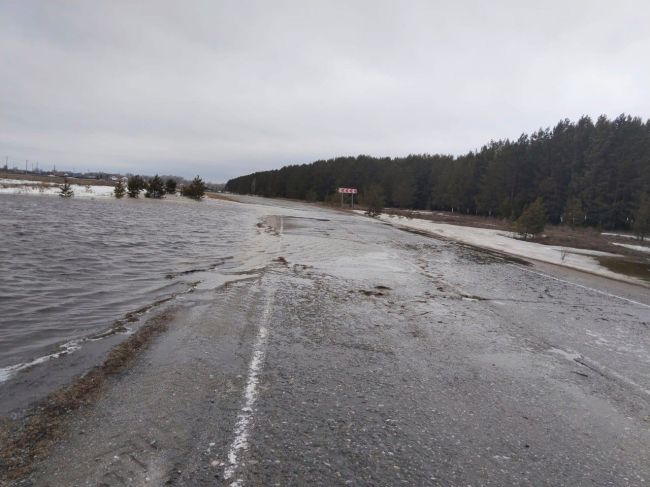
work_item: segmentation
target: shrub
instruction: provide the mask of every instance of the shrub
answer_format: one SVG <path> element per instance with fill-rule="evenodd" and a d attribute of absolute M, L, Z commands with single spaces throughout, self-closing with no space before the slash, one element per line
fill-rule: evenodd
<path fill-rule="evenodd" d="M 541 198 L 538 198 L 524 210 L 520 217 L 516 221 L 516 231 L 526 240 L 529 236 L 533 236 L 543 232 L 547 220 L 547 216 L 543 206 Z"/>
<path fill-rule="evenodd" d="M 142 190 L 146 188 L 146 184 L 143 178 L 138 175 L 128 177 L 127 186 L 127 192 L 129 197 L 133 198 L 137 198 L 139 194 Z"/>
<path fill-rule="evenodd" d="M 650 233 L 650 198 L 648 195 L 644 195 L 641 199 L 640 207 L 636 210 L 633 226 L 633 230 L 636 237 L 643 241 Z"/>
<path fill-rule="evenodd" d="M 374 217 L 379 215 L 383 212 L 384 206 L 384 197 L 383 192 L 380 186 L 376 184 L 373 184 L 365 191 L 363 197 L 362 201 L 366 208 L 365 213 L 369 216 Z"/>
<path fill-rule="evenodd" d="M 119 199 L 123 197 L 126 191 L 126 189 L 122 181 L 118 179 L 118 181 L 114 188 L 114 196 Z"/>
<path fill-rule="evenodd" d="M 578 198 L 572 198 L 568 203 L 565 210 L 564 221 L 567 224 L 572 228 L 583 225 L 585 218 L 585 214 L 582 203 Z"/>
<path fill-rule="evenodd" d="M 168 194 L 174 194 L 176 193 L 177 183 L 174 179 L 168 178 L 165 184 L 165 192 Z"/>
<path fill-rule="evenodd" d="M 198 176 L 196 176 L 191 183 L 185 186 L 181 190 L 181 195 L 197 200 L 201 200 L 205 194 L 206 186 L 202 179 Z"/>
<path fill-rule="evenodd" d="M 163 182 L 161 178 L 156 174 L 148 183 L 146 190 L 145 197 L 150 198 L 162 198 L 165 192 Z"/>
<path fill-rule="evenodd" d="M 71 186 L 68 182 L 68 180 L 64 178 L 64 182 L 60 187 L 60 191 L 59 195 L 62 197 L 71 197 L 75 194 Z"/>

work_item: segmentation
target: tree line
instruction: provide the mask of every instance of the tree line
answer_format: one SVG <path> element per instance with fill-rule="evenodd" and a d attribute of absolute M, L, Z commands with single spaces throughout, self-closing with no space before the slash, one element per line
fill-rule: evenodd
<path fill-rule="evenodd" d="M 126 187 L 122 181 L 118 181 L 114 189 L 114 196 L 121 199 L 125 194 L 132 198 L 137 198 L 143 190 L 145 198 L 152 198 L 156 199 L 161 198 L 166 194 L 176 194 L 177 190 L 177 181 L 169 177 L 165 182 L 158 174 L 147 180 L 138 174 L 128 177 Z M 188 184 L 182 185 L 180 189 L 180 195 L 188 197 L 197 200 L 202 199 L 205 194 L 206 186 L 202 179 L 198 175 Z"/>
<path fill-rule="evenodd" d="M 538 200 L 550 222 L 597 226 L 607 229 L 630 229 L 642 202 L 650 198 L 650 121 L 623 114 L 613 120 L 601 115 L 595 123 L 586 115 L 574 123 L 565 118 L 552 128 L 541 129 L 529 135 L 523 134 L 516 140 L 507 139 L 490 142 L 477 150 L 461 156 L 421 154 L 395 158 L 380 158 L 363 155 L 322 160 L 307 164 L 286 166 L 277 170 L 258 172 L 229 180 L 225 190 L 237 193 L 320 201 L 337 201 L 336 189 L 341 186 L 358 187 L 362 200 L 366 194 L 376 200 L 378 192 L 385 205 L 407 209 L 448 210 L 481 215 L 517 219 L 529 205 Z"/>
<path fill-rule="evenodd" d="M 131 198 L 138 198 L 140 193 L 143 191 L 146 198 L 152 198 L 157 199 L 161 198 L 166 194 L 174 195 L 177 191 L 177 181 L 172 178 L 168 178 L 165 182 L 159 175 L 147 179 L 139 175 L 133 175 L 128 177 L 126 186 L 120 179 L 114 186 L 113 195 L 118 199 L 127 195 Z M 198 201 L 204 197 L 207 187 L 203 180 L 197 175 L 189 184 L 182 184 L 180 190 L 181 195 Z M 66 198 L 74 196 L 74 192 L 71 185 L 65 177 L 63 184 L 59 186 L 59 195 Z"/>

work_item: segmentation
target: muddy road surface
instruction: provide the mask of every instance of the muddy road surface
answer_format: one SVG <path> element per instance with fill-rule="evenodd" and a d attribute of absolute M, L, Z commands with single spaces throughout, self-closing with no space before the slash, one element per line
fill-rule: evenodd
<path fill-rule="evenodd" d="M 99 400 L 70 417 L 64 433 L 30 474 L 14 485 L 57 486 L 187 485 L 236 486 L 341 485 L 540 486 L 645 486 L 650 480 L 650 305 L 648 290 L 575 273 L 539 267 L 399 229 L 359 216 L 286 203 L 267 203 L 241 204 L 241 212 L 258 212 L 257 244 L 246 246 L 251 265 L 246 279 L 184 295 L 167 308 L 168 330 L 157 337 L 128 370 L 113 378 Z"/>

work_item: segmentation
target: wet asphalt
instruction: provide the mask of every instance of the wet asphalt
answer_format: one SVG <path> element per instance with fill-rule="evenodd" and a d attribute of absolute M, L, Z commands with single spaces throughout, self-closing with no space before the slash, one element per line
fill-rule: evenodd
<path fill-rule="evenodd" d="M 449 242 L 410 233 L 361 217 L 287 204 L 262 207 L 256 259 L 264 257 L 266 264 L 253 278 L 183 296 L 170 307 L 169 332 L 157 338 L 132 368 L 115 380 L 97 405 L 80 412 L 69 424 L 68 432 L 22 485 L 52 486 L 187 485 L 272 485 L 607 486 L 646 485 L 650 476 L 650 305 L 647 290 L 570 272 L 532 266 Z"/>

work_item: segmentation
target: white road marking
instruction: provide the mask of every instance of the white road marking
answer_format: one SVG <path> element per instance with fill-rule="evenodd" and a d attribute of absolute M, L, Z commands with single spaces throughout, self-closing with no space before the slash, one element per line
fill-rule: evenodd
<path fill-rule="evenodd" d="M 599 294 L 618 299 L 625 301 L 629 303 L 648 308 L 650 308 L 650 305 L 630 299 L 583 285 L 559 278 L 537 271 L 529 269 L 513 264 L 508 264 L 522 271 L 530 273 L 560 282 L 564 283 L 587 290 L 592 291 Z"/>
<path fill-rule="evenodd" d="M 269 293 L 266 303 L 248 371 L 248 377 L 246 386 L 244 392 L 245 403 L 239 412 L 235 429 L 235 437 L 230 447 L 228 455 L 228 465 L 224 472 L 224 479 L 229 480 L 233 477 L 239 466 L 242 450 L 248 449 L 248 441 L 250 425 L 252 420 L 254 411 L 253 409 L 258 396 L 257 385 L 259 380 L 258 376 L 262 369 L 266 353 L 268 332 L 267 326 L 271 316 L 272 300 L 272 293 Z M 242 479 L 235 479 L 230 485 L 233 487 L 239 487 L 243 483 Z"/>

